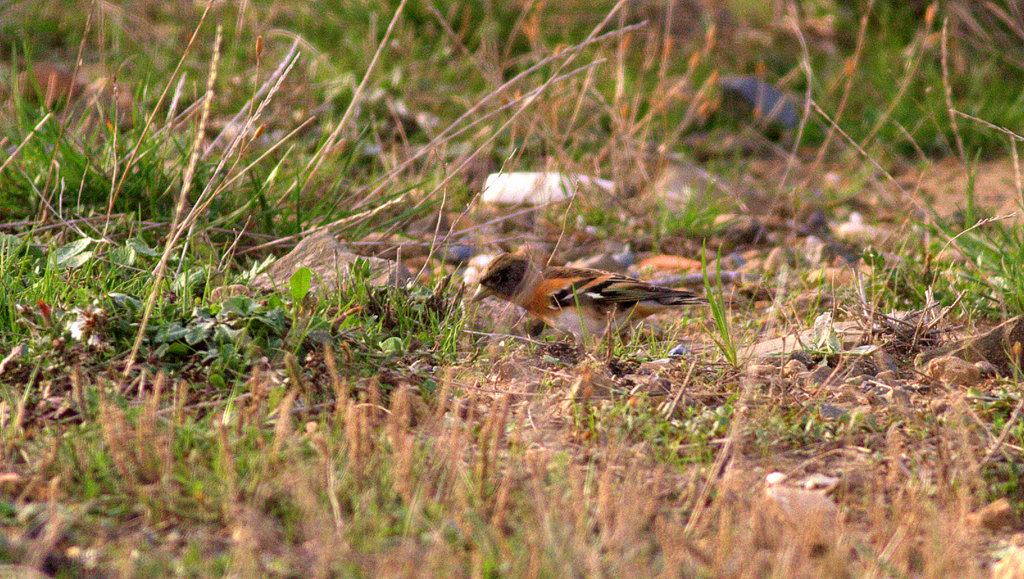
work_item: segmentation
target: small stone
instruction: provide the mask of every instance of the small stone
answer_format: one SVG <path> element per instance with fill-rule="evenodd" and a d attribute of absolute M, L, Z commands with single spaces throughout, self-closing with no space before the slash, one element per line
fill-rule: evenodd
<path fill-rule="evenodd" d="M 614 191 L 615 186 L 613 182 L 584 175 L 576 175 L 557 173 L 529 172 L 512 172 L 508 173 L 491 173 L 486 179 L 485 186 L 480 199 L 486 203 L 506 205 L 541 205 L 566 200 L 573 197 L 579 189 L 593 189 L 607 194 Z"/>
<path fill-rule="evenodd" d="M 827 216 L 821 209 L 813 209 L 805 213 L 803 217 L 798 219 L 796 230 L 801 235 L 813 235 L 822 238 L 833 237 L 828 222 Z"/>
<path fill-rule="evenodd" d="M 232 285 L 222 286 L 212 289 L 210 297 L 211 301 L 216 302 L 221 302 L 228 298 L 242 295 L 252 297 L 252 291 L 248 286 L 240 284 L 234 284 Z"/>
<path fill-rule="evenodd" d="M 977 384 L 982 378 L 981 371 L 974 365 L 956 356 L 948 355 L 929 360 L 924 373 L 931 379 L 953 386 L 969 387 Z"/>
<path fill-rule="evenodd" d="M 850 215 L 849 221 L 838 225 L 835 229 L 835 235 L 838 239 L 855 243 L 876 243 L 885 236 L 885 232 L 879 228 L 865 224 L 862 217 L 859 213 L 855 212 Z"/>
<path fill-rule="evenodd" d="M 702 266 L 700 261 L 680 256 L 670 255 L 656 255 L 638 262 L 637 266 L 641 271 L 662 272 L 686 272 L 699 271 Z"/>
<path fill-rule="evenodd" d="M 821 403 L 818 407 L 819 412 L 822 417 L 828 419 L 838 419 L 850 412 L 844 407 L 828 403 Z"/>
<path fill-rule="evenodd" d="M 851 258 L 853 257 L 849 248 L 840 243 L 833 241 L 826 241 L 814 235 L 811 235 L 805 238 L 803 253 L 804 257 L 811 265 L 830 264 L 837 261 L 840 263 L 851 263 L 856 260 Z"/>
<path fill-rule="evenodd" d="M 819 473 L 814 473 L 803 480 L 802 487 L 806 490 L 828 490 L 834 488 L 838 483 L 840 479 L 837 477 L 830 476 Z"/>
<path fill-rule="evenodd" d="M 884 400 L 890 404 L 905 408 L 909 407 L 911 402 L 910 394 L 905 389 L 897 387 L 893 387 L 881 397 Z"/>
<path fill-rule="evenodd" d="M 305 238 L 290 252 L 271 264 L 266 271 L 255 278 L 253 286 L 261 290 L 280 290 L 288 288 L 291 276 L 301 267 L 308 267 L 313 273 L 311 282 L 313 291 L 329 291 L 340 286 L 344 281 L 352 276 L 351 268 L 358 260 L 367 264 L 369 271 L 368 284 L 377 287 L 389 285 L 394 286 L 406 283 L 413 277 L 408 269 L 402 264 L 379 258 L 358 256 L 350 252 L 330 234 L 324 231 Z"/>
<path fill-rule="evenodd" d="M 31 71 L 25 71 L 20 74 L 18 85 L 21 89 L 23 98 L 33 103 L 41 101 L 49 108 L 57 104 L 63 105 L 64 101 L 77 99 L 85 90 L 86 84 L 77 78 L 63 66 L 42 62 L 34 64 Z"/>
<path fill-rule="evenodd" d="M 443 258 L 447 261 L 455 263 L 464 263 L 470 260 L 475 253 L 475 249 L 471 246 L 467 245 L 457 244 L 445 248 L 443 254 Z"/>
<path fill-rule="evenodd" d="M 791 267 L 796 263 L 792 252 L 787 249 L 780 247 L 774 247 L 768 254 L 763 263 L 763 268 L 766 273 L 773 273 L 777 272 L 786 266 Z"/>
<path fill-rule="evenodd" d="M 681 343 L 671 349 L 668 354 L 671 357 L 675 357 L 687 355 L 692 354 L 685 344 Z"/>
<path fill-rule="evenodd" d="M 767 237 L 768 232 L 761 220 L 755 217 L 748 215 L 733 216 L 733 220 L 729 222 L 725 230 L 720 233 L 720 237 L 726 247 L 741 245 L 746 245 L 759 242 L 764 242 Z"/>
<path fill-rule="evenodd" d="M 944 346 L 918 356 L 915 362 L 919 367 L 928 364 L 932 360 L 950 353 L 969 362 L 987 361 L 996 367 L 1001 375 L 1012 376 L 1015 370 L 1024 366 L 1024 316 L 1017 316 L 980 335 L 968 338 L 952 345 Z"/>
<path fill-rule="evenodd" d="M 566 264 L 571 267 L 595 269 L 619 273 L 625 273 L 627 267 L 620 262 L 610 253 L 601 253 L 588 257 L 579 259 Z"/>
<path fill-rule="evenodd" d="M 764 268 L 763 260 L 759 258 L 753 258 L 753 259 L 746 261 L 737 271 L 740 275 L 754 278 L 755 279 L 759 279 Z"/>
<path fill-rule="evenodd" d="M 889 370 L 885 370 L 879 373 L 874 377 L 877 381 L 887 385 L 892 385 L 897 379 L 896 374 Z"/>
<path fill-rule="evenodd" d="M 997 376 L 999 372 L 998 368 L 993 364 L 986 360 L 975 362 L 975 365 L 979 370 L 984 378 L 989 378 Z"/>
<path fill-rule="evenodd" d="M 747 114 L 759 122 L 766 123 L 777 129 L 793 129 L 799 124 L 800 116 L 793 97 L 785 93 L 773 85 L 755 76 L 749 75 L 723 76 L 718 83 L 728 110 Z"/>
<path fill-rule="evenodd" d="M 750 260 L 742 254 L 737 252 L 732 252 L 723 258 L 723 261 L 726 266 L 732 269 L 740 268 Z"/>
<path fill-rule="evenodd" d="M 811 235 L 805 238 L 804 243 L 803 251 L 805 259 L 811 264 L 814 265 L 824 262 L 824 254 L 826 245 L 824 241 L 816 236 Z"/>
<path fill-rule="evenodd" d="M 858 388 L 864 384 L 867 379 L 866 375 L 860 374 L 847 376 L 843 381 L 843 385 Z"/>
<path fill-rule="evenodd" d="M 694 163 L 681 161 L 669 163 L 661 169 L 651 186 L 650 193 L 668 207 L 684 208 L 689 204 L 703 199 L 707 193 L 720 188 L 719 182 L 720 178 L 711 174 L 705 169 Z M 732 185 L 727 185 L 724 189 L 731 189 Z"/>
<path fill-rule="evenodd" d="M 798 377 L 804 388 L 815 389 L 825 386 L 833 374 L 834 370 L 827 366 L 819 366 L 813 370 L 799 374 Z"/>
<path fill-rule="evenodd" d="M 763 377 L 779 374 L 779 368 L 770 364 L 750 363 L 746 369 L 748 374 L 752 376 Z"/>
<path fill-rule="evenodd" d="M 796 376 L 803 372 L 807 372 L 808 368 L 804 363 L 796 359 L 790 359 L 783 367 L 782 372 L 784 376 L 791 377 Z"/>
<path fill-rule="evenodd" d="M 968 522 L 977 527 L 981 527 L 993 531 L 998 531 L 1004 528 L 1016 526 L 1016 519 L 1011 505 L 1007 499 L 1001 498 L 968 515 Z"/>
<path fill-rule="evenodd" d="M 873 408 L 869 405 L 861 405 L 852 409 L 849 413 L 851 423 L 863 422 L 868 417 L 873 414 Z"/>
<path fill-rule="evenodd" d="M 872 353 L 871 357 L 879 371 L 879 375 L 883 372 L 889 372 L 895 376 L 898 374 L 898 367 L 895 361 L 891 355 L 883 349 L 879 348 Z"/>

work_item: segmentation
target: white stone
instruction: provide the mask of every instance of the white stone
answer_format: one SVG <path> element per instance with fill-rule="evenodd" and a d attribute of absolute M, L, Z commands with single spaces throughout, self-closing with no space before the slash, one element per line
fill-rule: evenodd
<path fill-rule="evenodd" d="M 571 199 L 580 188 L 598 188 L 607 193 L 614 192 L 614 182 L 584 175 L 540 172 L 512 172 L 510 173 L 494 173 L 487 176 L 481 199 L 487 203 L 510 205 L 539 205 Z"/>

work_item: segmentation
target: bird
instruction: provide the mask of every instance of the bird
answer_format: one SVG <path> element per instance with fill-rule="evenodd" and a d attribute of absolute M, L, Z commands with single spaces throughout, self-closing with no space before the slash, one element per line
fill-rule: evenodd
<path fill-rule="evenodd" d="M 622 275 L 595 269 L 567 267 L 540 267 L 522 252 L 500 254 L 489 263 L 479 277 L 479 285 L 471 300 L 478 301 L 491 296 L 516 304 L 551 327 L 570 333 L 581 343 L 587 336 L 604 336 L 611 330 L 621 332 L 629 322 L 636 321 L 675 306 L 705 304 L 707 300 L 691 292 L 659 286 Z"/>

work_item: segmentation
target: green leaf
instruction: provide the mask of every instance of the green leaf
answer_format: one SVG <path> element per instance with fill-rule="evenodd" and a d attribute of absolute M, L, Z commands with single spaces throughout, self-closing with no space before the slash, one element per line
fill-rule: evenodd
<path fill-rule="evenodd" d="M 153 339 L 154 342 L 159 343 L 168 343 L 182 340 L 188 332 L 188 329 L 175 322 L 172 322 L 158 329 Z"/>
<path fill-rule="evenodd" d="M 71 267 L 76 267 L 85 262 L 80 260 L 75 259 L 83 253 L 94 240 L 88 237 L 86 237 L 65 245 L 55 250 L 54 255 L 55 261 L 58 266 Z M 90 251 L 89 258 L 92 255 Z"/>
<path fill-rule="evenodd" d="M 91 260 L 94 254 L 90 251 L 72 256 L 62 263 L 58 264 L 61 267 L 65 269 L 76 269 Z"/>
<path fill-rule="evenodd" d="M 300 267 L 291 276 L 289 282 L 289 291 L 291 296 L 295 302 L 300 302 L 305 299 L 309 292 L 311 287 L 312 275 L 312 271 L 306 267 Z"/>
<path fill-rule="evenodd" d="M 158 257 L 160 253 L 152 249 L 142 241 L 133 239 L 126 242 L 126 247 L 131 249 L 139 254 L 151 257 Z"/>
<path fill-rule="evenodd" d="M 135 264 L 138 253 L 128 245 L 124 247 L 117 247 L 111 250 L 108 254 L 109 260 L 114 264 L 122 266 L 132 266 Z"/>
<path fill-rule="evenodd" d="M 400 354 L 405 350 L 405 346 L 401 338 L 396 336 L 392 336 L 380 342 L 379 346 L 382 352 L 389 355 L 394 354 Z"/>

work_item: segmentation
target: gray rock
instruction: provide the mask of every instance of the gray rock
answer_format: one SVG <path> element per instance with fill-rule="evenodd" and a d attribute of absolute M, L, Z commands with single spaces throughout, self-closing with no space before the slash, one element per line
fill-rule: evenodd
<path fill-rule="evenodd" d="M 629 265 L 623 265 L 613 254 L 607 253 L 601 253 L 571 262 L 568 265 L 572 267 L 587 268 L 619 273 L 625 273 Z"/>
<path fill-rule="evenodd" d="M 930 360 L 926 365 L 925 374 L 934 380 L 953 386 L 970 387 L 975 385 L 982 380 L 981 371 L 973 364 L 961 358 L 951 355 L 945 355 Z"/>
<path fill-rule="evenodd" d="M 307 267 L 313 272 L 311 292 L 329 291 L 337 288 L 352 275 L 352 266 L 358 259 L 367 262 L 370 270 L 369 284 L 378 287 L 389 285 L 401 285 L 406 283 L 413 277 L 405 266 L 397 262 L 376 258 L 359 256 L 350 252 L 330 234 L 325 231 L 305 238 L 290 252 L 273 263 L 253 281 L 253 286 L 261 291 L 282 290 L 288 288 L 291 276 L 302 267 Z"/>
<path fill-rule="evenodd" d="M 918 356 L 915 362 L 918 367 L 923 367 L 936 358 L 947 355 L 952 355 L 968 362 L 987 362 L 994 366 L 1002 375 L 1011 376 L 1024 365 L 1024 316 L 1018 316 L 1007 321 L 983 334 L 962 340 L 956 343 L 938 348 Z"/>
<path fill-rule="evenodd" d="M 828 403 L 821 403 L 818 407 L 819 412 L 822 417 L 828 419 L 837 419 L 848 413 L 848 409 L 841 406 Z"/>
<path fill-rule="evenodd" d="M 740 111 L 749 113 L 757 119 L 785 129 L 791 129 L 798 126 L 800 117 L 792 98 L 774 86 L 753 76 L 747 75 L 723 77 L 718 83 L 727 100 L 727 104 L 734 104 Z"/>
<path fill-rule="evenodd" d="M 446 261 L 457 263 L 463 263 L 467 262 L 475 255 L 476 251 L 472 246 L 460 244 L 456 244 L 444 248 L 442 255 Z"/>
<path fill-rule="evenodd" d="M 815 343 L 816 333 L 816 328 L 810 328 L 793 335 L 789 335 L 763 341 L 745 348 L 738 353 L 741 359 L 758 358 L 756 357 L 787 355 L 812 347 Z M 831 326 L 831 331 L 835 333 L 843 348 L 851 348 L 863 343 L 866 333 L 859 323 L 855 321 L 846 321 L 844 322 L 834 322 Z"/>
<path fill-rule="evenodd" d="M 669 352 L 669 357 L 675 357 L 687 355 L 692 354 L 685 344 L 681 343 L 672 348 Z"/>

